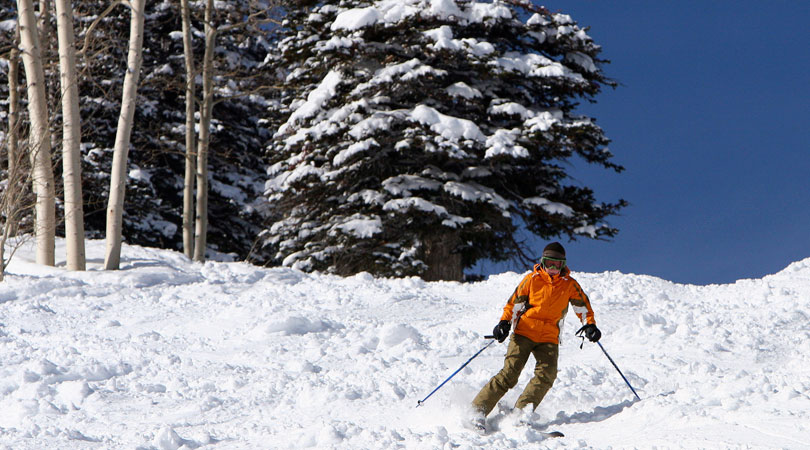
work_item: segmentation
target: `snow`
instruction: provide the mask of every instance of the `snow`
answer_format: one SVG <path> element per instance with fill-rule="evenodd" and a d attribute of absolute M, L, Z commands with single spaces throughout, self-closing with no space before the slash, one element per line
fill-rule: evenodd
<path fill-rule="evenodd" d="M 584 236 L 588 236 L 595 239 L 599 236 L 597 232 L 599 228 L 606 226 L 605 224 L 600 224 L 597 228 L 597 226 L 587 224 L 587 222 L 582 222 L 581 226 L 574 229 L 574 233 L 578 235 Z M 565 208 L 564 208 L 562 210 L 564 215 Z M 567 205 L 559 205 L 565 207 Z"/>
<path fill-rule="evenodd" d="M 179 253 L 124 245 L 120 271 L 102 271 L 104 241 L 87 241 L 88 271 L 67 273 L 60 255 L 56 268 L 36 265 L 30 241 L 13 256 L 5 281 L 0 284 L 0 449 L 83 448 L 193 449 L 316 448 L 388 449 L 393 448 L 810 448 L 810 329 L 810 258 L 792 264 L 777 274 L 727 285 L 694 286 L 676 284 L 653 277 L 615 272 L 573 274 L 592 299 L 604 346 L 643 399 L 638 402 L 597 346 L 586 342 L 580 351 L 573 315 L 565 326 L 557 382 L 532 418 L 539 427 L 564 431 L 566 438 L 550 439 L 516 422 L 519 414 L 496 410 L 487 422 L 493 431 L 482 437 L 462 427 L 468 404 L 481 386 L 502 366 L 505 344 L 493 344 L 419 408 L 415 405 L 480 349 L 522 273 L 502 273 L 479 283 L 425 282 L 418 279 L 377 279 L 365 273 L 345 278 L 221 262 L 192 263 Z M 509 391 L 502 404 L 508 407 L 515 402 L 520 390 Z M 532 373 L 527 368 L 518 383 L 523 387 Z M 588 255 L 569 255 L 571 265 Z M 59 239 L 56 253 L 64 256 L 64 243 Z"/>
<path fill-rule="evenodd" d="M 391 177 L 383 181 L 382 185 L 386 192 L 394 195 L 407 197 L 412 195 L 412 191 L 422 190 L 433 191 L 440 189 L 442 185 L 440 182 L 414 175 L 401 175 L 399 176 Z"/>
<path fill-rule="evenodd" d="M 288 186 L 307 177 L 313 176 L 316 177 L 320 177 L 323 173 L 322 169 L 310 164 L 304 164 L 300 165 L 290 172 L 285 180 L 285 185 Z"/>
<path fill-rule="evenodd" d="M 178 228 L 177 224 L 163 219 L 158 215 L 150 212 L 139 221 L 133 224 L 133 228 L 141 230 L 145 232 L 155 233 L 156 232 L 167 238 L 174 236 Z"/>
<path fill-rule="evenodd" d="M 379 146 L 375 139 L 367 139 L 362 141 L 353 143 L 348 147 L 337 154 L 333 159 L 333 166 L 341 166 L 354 155 L 362 153 L 373 147 Z"/>
<path fill-rule="evenodd" d="M 447 72 L 443 70 L 438 70 L 429 66 L 424 65 L 416 58 L 401 64 L 390 65 L 377 71 L 372 82 L 374 84 L 385 82 L 391 82 L 396 77 L 400 78 L 404 81 L 406 81 L 427 75 L 441 76 L 446 75 Z"/>
<path fill-rule="evenodd" d="M 434 214 L 442 219 L 442 225 L 452 228 L 457 228 L 459 225 L 471 222 L 473 218 L 459 216 L 451 214 L 444 208 L 420 197 L 411 197 L 388 200 L 383 206 L 383 211 L 406 211 L 414 209 L 420 211 Z"/>
<path fill-rule="evenodd" d="M 335 95 L 337 87 L 342 80 L 340 73 L 333 70 L 326 75 L 318 87 L 311 92 L 308 96 L 307 101 L 293 112 L 285 124 L 281 126 L 277 134 L 284 134 L 294 124 L 299 121 L 313 116 Z"/>
<path fill-rule="evenodd" d="M 331 31 L 340 30 L 356 30 L 367 26 L 372 25 L 382 19 L 382 16 L 377 8 L 371 7 L 366 8 L 350 9 L 339 14 L 331 26 Z"/>
<path fill-rule="evenodd" d="M 457 97 L 461 97 L 467 99 L 478 98 L 483 97 L 480 91 L 470 86 L 463 82 L 458 82 L 446 88 L 447 93 L 452 96 Z"/>
<path fill-rule="evenodd" d="M 528 149 L 520 145 L 516 144 L 516 140 L 520 137 L 520 129 L 507 130 L 505 129 L 499 129 L 492 135 L 488 137 L 486 143 L 487 149 L 485 153 L 485 159 L 493 158 L 502 155 L 507 155 L 516 158 L 528 158 L 530 155 Z"/>
<path fill-rule="evenodd" d="M 434 44 L 430 44 L 426 47 L 438 50 L 446 50 L 455 51 L 463 49 L 467 49 L 473 55 L 477 57 L 482 57 L 494 52 L 495 50 L 494 46 L 487 42 L 481 42 L 473 38 L 457 39 L 453 39 L 453 35 L 451 27 L 445 25 L 435 29 L 424 32 L 425 36 L 434 41 Z"/>
<path fill-rule="evenodd" d="M 537 25 L 542 26 L 549 25 L 550 23 L 546 17 L 538 13 L 534 13 L 530 19 L 526 21 L 527 25 Z"/>
<path fill-rule="evenodd" d="M 442 114 L 435 109 L 424 105 L 420 105 L 415 107 L 411 113 L 411 118 L 417 122 L 421 123 L 428 126 L 435 132 L 448 140 L 457 141 L 463 139 L 482 141 L 486 139 L 478 126 L 472 121 Z"/>
<path fill-rule="evenodd" d="M 315 49 L 320 52 L 323 52 L 333 50 L 340 48 L 348 48 L 355 44 L 356 40 L 344 37 L 333 36 L 329 40 L 325 41 L 320 41 L 316 44 Z"/>
<path fill-rule="evenodd" d="M 377 112 L 353 125 L 347 134 L 353 138 L 359 140 L 379 130 L 385 130 L 389 129 L 393 119 L 390 114 L 383 112 Z"/>
<path fill-rule="evenodd" d="M 523 54 L 515 52 L 506 52 L 503 56 L 498 58 L 490 64 L 496 65 L 501 70 L 508 72 L 517 72 L 527 76 L 538 77 L 566 77 L 583 83 L 586 82 L 582 76 L 558 62 L 549 59 L 544 56 L 537 54 Z"/>
<path fill-rule="evenodd" d="M 382 232 L 382 220 L 378 217 L 371 218 L 356 214 L 341 224 L 334 227 L 346 234 L 352 235 L 362 239 L 371 237 L 376 234 Z"/>
<path fill-rule="evenodd" d="M 530 132 L 539 131 L 543 132 L 548 130 L 555 124 L 563 120 L 563 115 L 561 111 L 557 110 L 553 111 L 544 111 L 539 113 L 524 123 L 529 126 Z"/>
<path fill-rule="evenodd" d="M 568 217 L 572 217 L 574 214 L 574 210 L 567 205 L 560 203 L 551 201 L 543 197 L 531 197 L 523 200 L 523 203 L 527 205 L 536 206 L 540 207 L 550 214 L 559 214 Z"/>
<path fill-rule="evenodd" d="M 508 7 L 503 5 L 484 3 L 474 3 L 463 10 L 452 0 L 381 0 L 374 2 L 374 6 L 349 9 L 340 12 L 331 26 L 332 31 L 344 30 L 349 31 L 354 31 L 380 23 L 395 24 L 418 14 L 437 17 L 443 20 L 454 18 L 464 23 L 479 23 L 498 18 L 511 18 L 511 12 Z"/>
<path fill-rule="evenodd" d="M 0 31 L 7 32 L 12 31 L 16 28 L 17 24 L 17 23 L 16 19 L 10 19 L 6 20 L 0 21 Z"/>
<path fill-rule="evenodd" d="M 591 73 L 597 72 L 598 70 L 591 57 L 587 55 L 580 52 L 571 52 L 566 55 L 566 60 L 570 60 L 587 71 Z"/>
<path fill-rule="evenodd" d="M 524 119 L 530 118 L 536 116 L 521 104 L 513 102 L 504 102 L 506 103 L 494 104 L 491 105 L 488 112 L 494 115 L 512 115 L 519 116 Z"/>
<path fill-rule="evenodd" d="M 415 58 L 400 64 L 390 65 L 376 71 L 372 79 L 368 82 L 359 84 L 352 92 L 352 96 L 361 94 L 366 91 L 371 87 L 386 83 L 391 83 L 398 80 L 407 81 L 422 77 L 429 75 L 439 77 L 446 75 L 446 71 L 436 69 L 430 66 L 425 65 L 418 59 Z"/>
<path fill-rule="evenodd" d="M 385 200 L 385 196 L 379 192 L 372 190 L 366 189 L 356 193 L 350 195 L 346 202 L 352 203 L 359 202 L 365 204 L 375 204 L 382 205 Z"/>
<path fill-rule="evenodd" d="M 436 214 L 443 217 L 448 215 L 446 208 L 436 205 L 433 203 L 420 197 L 413 196 L 413 197 L 394 199 L 387 201 L 383 206 L 383 210 L 387 211 L 391 211 L 415 209 Z"/>
<path fill-rule="evenodd" d="M 466 183 L 450 181 L 444 184 L 444 190 L 452 195 L 468 201 L 479 201 L 491 203 L 503 211 L 505 216 L 509 217 L 508 210 L 510 206 L 509 202 L 499 195 L 492 189 L 473 182 L 466 182 Z"/>
<path fill-rule="evenodd" d="M 151 184 L 151 175 L 148 170 L 144 170 L 137 167 L 133 165 L 135 167 L 131 169 L 128 174 L 128 177 L 132 179 L 141 181 L 147 184 Z"/>

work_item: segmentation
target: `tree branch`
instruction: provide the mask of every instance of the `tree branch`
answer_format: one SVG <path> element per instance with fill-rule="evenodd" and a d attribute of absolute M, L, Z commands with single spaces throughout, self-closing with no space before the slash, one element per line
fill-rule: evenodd
<path fill-rule="evenodd" d="M 85 38 L 83 48 L 76 52 L 77 56 L 84 58 L 87 48 L 89 44 L 89 39 L 94 29 L 98 24 L 102 20 L 111 13 L 111 12 L 118 4 L 122 3 L 129 4 L 129 2 L 124 0 L 114 0 L 91 24 L 88 28 L 85 33 Z"/>

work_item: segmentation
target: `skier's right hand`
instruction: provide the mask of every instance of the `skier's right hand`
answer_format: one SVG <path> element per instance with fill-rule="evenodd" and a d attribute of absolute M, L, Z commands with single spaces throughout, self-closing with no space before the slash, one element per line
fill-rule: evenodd
<path fill-rule="evenodd" d="M 507 320 L 501 320 L 495 327 L 493 330 L 493 335 L 498 342 L 501 343 L 508 337 L 511 327 L 511 322 Z"/>

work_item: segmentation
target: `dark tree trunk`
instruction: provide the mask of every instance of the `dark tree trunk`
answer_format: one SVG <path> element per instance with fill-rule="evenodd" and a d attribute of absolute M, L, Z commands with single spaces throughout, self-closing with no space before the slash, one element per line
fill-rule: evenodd
<path fill-rule="evenodd" d="M 429 266 L 423 276 L 424 281 L 461 281 L 463 278 L 463 271 L 461 255 L 457 250 L 459 242 L 459 237 L 457 233 L 442 233 L 427 237 L 424 241 L 425 251 L 424 262 Z"/>

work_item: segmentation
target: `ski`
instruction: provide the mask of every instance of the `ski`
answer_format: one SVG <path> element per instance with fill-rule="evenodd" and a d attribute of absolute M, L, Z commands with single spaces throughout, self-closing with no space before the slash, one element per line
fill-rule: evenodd
<path fill-rule="evenodd" d="M 470 429 L 479 435 L 484 436 L 488 435 L 490 431 L 487 427 L 485 421 L 472 420 L 465 424 L 466 428 Z M 539 426 L 531 424 L 523 424 L 531 429 L 535 432 L 547 438 L 561 438 L 565 436 L 562 432 L 554 430 L 550 431 L 546 431 L 545 429 L 540 429 Z"/>
<path fill-rule="evenodd" d="M 565 436 L 562 432 L 558 431 L 548 431 L 550 432 L 544 431 L 537 431 L 541 434 L 547 437 L 554 438 L 560 438 Z"/>
<path fill-rule="evenodd" d="M 558 431 L 543 431 L 535 430 L 535 432 L 547 438 L 561 438 L 566 436 L 562 432 Z M 488 430 L 484 427 L 471 427 L 473 431 L 477 434 L 481 436 L 485 436 L 489 434 Z"/>
<path fill-rule="evenodd" d="M 527 426 L 536 432 L 541 434 L 546 437 L 555 438 L 560 438 L 566 436 L 562 432 L 554 430 L 550 431 L 546 429 L 532 423 L 525 423 L 524 421 L 523 425 Z"/>

